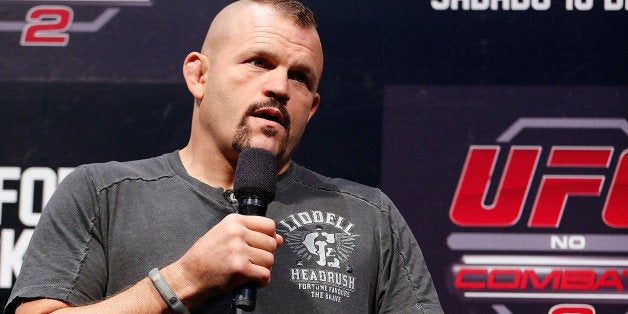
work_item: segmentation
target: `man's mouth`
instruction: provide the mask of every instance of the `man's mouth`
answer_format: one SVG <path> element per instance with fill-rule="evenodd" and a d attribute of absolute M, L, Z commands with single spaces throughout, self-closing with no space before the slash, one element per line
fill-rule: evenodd
<path fill-rule="evenodd" d="M 270 107 L 265 107 L 254 110 L 250 115 L 251 116 L 275 122 L 279 124 L 285 128 L 287 128 L 287 122 L 286 118 L 278 108 Z"/>

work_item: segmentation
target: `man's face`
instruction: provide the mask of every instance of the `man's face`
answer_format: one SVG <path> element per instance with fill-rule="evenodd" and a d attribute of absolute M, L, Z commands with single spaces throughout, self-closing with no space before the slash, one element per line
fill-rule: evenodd
<path fill-rule="evenodd" d="M 269 150 L 285 162 L 289 160 L 302 135 L 308 121 L 317 109 L 319 96 L 316 91 L 322 71 L 322 50 L 317 32 L 314 28 L 304 29 L 278 14 L 270 8 L 258 5 L 252 5 L 235 15 L 220 43 L 203 52 L 209 61 L 205 94 L 200 106 L 200 119 L 204 132 L 210 136 L 221 151 L 230 150 L 239 151 L 247 147 L 257 147 Z"/>

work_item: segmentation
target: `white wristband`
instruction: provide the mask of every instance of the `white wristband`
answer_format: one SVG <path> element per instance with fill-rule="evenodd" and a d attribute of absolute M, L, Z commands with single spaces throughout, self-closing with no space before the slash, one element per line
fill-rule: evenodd
<path fill-rule="evenodd" d="M 168 306 L 170 310 L 177 314 L 188 314 L 190 313 L 185 306 L 175 294 L 171 287 L 163 277 L 160 272 L 158 268 L 154 268 L 148 273 L 148 277 L 149 277 L 160 294 Z"/>

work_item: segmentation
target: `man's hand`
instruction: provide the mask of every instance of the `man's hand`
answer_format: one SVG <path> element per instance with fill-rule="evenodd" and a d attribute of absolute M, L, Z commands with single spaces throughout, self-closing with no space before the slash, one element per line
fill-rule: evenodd
<path fill-rule="evenodd" d="M 266 286 L 270 281 L 271 268 L 274 262 L 274 252 L 283 242 L 283 238 L 275 232 L 275 222 L 271 219 L 259 216 L 248 216 L 236 214 L 230 214 L 199 239 L 179 260 L 165 268 L 161 271 L 169 282 L 176 276 L 182 279 L 185 286 L 173 287 L 178 296 L 177 287 L 181 290 L 182 299 L 189 295 L 193 299 L 200 297 L 200 301 L 221 293 L 232 290 L 246 282 L 254 282 L 260 287 Z"/>

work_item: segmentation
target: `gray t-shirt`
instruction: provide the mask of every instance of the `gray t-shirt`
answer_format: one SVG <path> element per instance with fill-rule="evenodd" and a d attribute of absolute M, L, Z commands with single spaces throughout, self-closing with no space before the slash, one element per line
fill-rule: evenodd
<path fill-rule="evenodd" d="M 7 313 L 12 313 L 19 298 L 55 298 L 79 305 L 96 301 L 115 294 L 145 277 L 150 269 L 164 266 L 177 260 L 202 235 L 235 209 L 231 192 L 209 186 L 187 174 L 176 151 L 151 159 L 80 166 L 64 180 L 48 203 L 33 236 L 7 307 Z M 275 199 L 269 206 L 266 216 L 276 220 L 278 233 L 284 237 L 284 244 L 276 251 L 270 285 L 258 290 L 257 311 L 261 313 L 294 313 L 315 312 L 366 313 L 387 312 L 442 313 L 432 281 L 415 238 L 395 206 L 380 190 L 340 179 L 327 178 L 292 163 L 288 171 L 278 178 Z M 193 313 L 231 312 L 230 305 L 233 293 L 227 292 L 202 304 Z"/>

